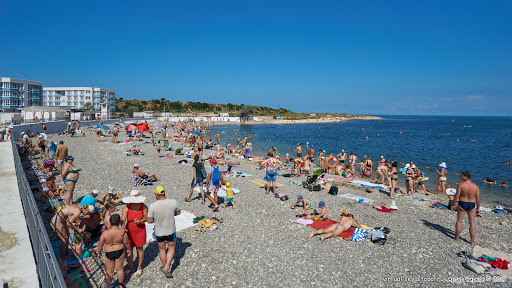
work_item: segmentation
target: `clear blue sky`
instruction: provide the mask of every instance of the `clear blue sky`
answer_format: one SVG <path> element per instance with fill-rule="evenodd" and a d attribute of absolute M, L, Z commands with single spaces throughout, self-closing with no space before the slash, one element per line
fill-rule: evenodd
<path fill-rule="evenodd" d="M 44 81 L 44 86 L 93 86 L 116 89 L 118 97 L 129 99 L 160 99 L 200 102 L 246 104 L 288 108 L 298 112 L 336 112 L 376 114 L 512 115 L 512 1 L 298 1 L 160 1 L 25 1 L 0 0 L 0 26 L 2 30 L 0 76 Z"/>

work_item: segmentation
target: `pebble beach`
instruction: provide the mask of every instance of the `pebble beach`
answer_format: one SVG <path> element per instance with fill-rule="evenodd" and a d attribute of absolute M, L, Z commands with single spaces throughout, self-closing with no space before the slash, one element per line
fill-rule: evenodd
<path fill-rule="evenodd" d="M 168 198 L 175 198 L 183 209 L 198 216 L 221 217 L 225 220 L 215 231 L 198 232 L 190 228 L 178 232 L 175 260 L 173 266 L 174 279 L 166 279 L 159 270 L 160 264 L 156 242 L 148 243 L 145 248 L 144 271 L 141 277 L 129 276 L 127 287 L 341 287 L 345 286 L 356 287 L 430 287 L 451 286 L 458 283 L 469 287 L 468 277 L 475 278 L 480 277 L 463 267 L 457 253 L 461 251 L 473 251 L 469 239 L 467 215 L 464 220 L 460 243 L 453 240 L 457 212 L 431 208 L 433 201 L 448 203 L 446 195 L 415 194 L 428 200 L 420 201 L 404 197 L 396 197 L 397 212 L 381 213 L 371 206 L 390 205 L 388 191 L 379 190 L 369 193 L 363 189 L 346 185 L 340 186 L 339 194 L 349 193 L 373 199 L 372 204 L 360 204 L 353 200 L 331 195 L 325 190 L 311 192 L 289 181 L 304 181 L 306 177 L 293 178 L 277 177 L 277 183 L 284 184 L 276 190 L 289 196 L 289 201 L 281 201 L 250 180 L 261 179 L 265 176 L 265 170 L 259 170 L 256 163 L 227 155 L 227 160 L 240 161 L 235 170 L 253 175 L 249 177 L 226 177 L 233 187 L 241 190 L 234 197 L 236 208 L 222 208 L 223 200 L 218 212 L 212 212 L 207 199 L 204 206 L 195 192 L 192 202 L 186 202 L 192 177 L 192 168 L 176 163 L 186 156 L 169 159 L 165 155 L 174 155 L 174 151 L 162 152 L 163 157 L 157 158 L 156 147 L 141 141 L 135 142 L 146 155 L 126 156 L 124 148 L 111 142 L 111 136 L 102 137 L 100 142 L 88 131 L 85 137 L 72 138 L 63 136 L 49 135 L 49 139 L 56 141 L 63 140 L 81 171 L 74 195 L 74 201 L 96 189 L 103 195 L 110 184 L 123 196 L 130 196 L 130 172 L 136 162 L 142 172 L 154 173 L 161 181 L 138 188 L 146 198 L 146 206 L 156 201 L 152 190 L 159 184 L 166 188 Z M 310 200 L 317 206 L 319 201 L 325 201 L 331 219 L 338 221 L 343 208 L 362 224 L 372 227 L 388 227 L 391 231 L 385 245 L 377 245 L 366 239 L 360 242 L 347 241 L 338 237 L 329 238 L 320 245 L 319 237 L 307 238 L 312 228 L 290 222 L 302 208 L 290 209 L 291 204 L 296 201 L 298 194 Z M 483 247 L 512 254 L 512 234 L 510 216 L 485 212 L 477 221 L 477 242 Z M 103 265 L 95 258 L 87 262 L 94 270 L 87 273 L 86 281 L 94 288 L 103 281 Z M 509 280 L 504 283 L 485 281 L 475 286 L 511 287 Z M 127 140 L 126 136 L 120 132 L 119 141 Z M 49 236 L 55 238 L 54 232 L 49 229 Z M 205 168 L 211 167 L 206 161 Z M 403 185 L 403 177 L 398 182 Z M 280 175 L 290 171 L 283 170 Z"/>

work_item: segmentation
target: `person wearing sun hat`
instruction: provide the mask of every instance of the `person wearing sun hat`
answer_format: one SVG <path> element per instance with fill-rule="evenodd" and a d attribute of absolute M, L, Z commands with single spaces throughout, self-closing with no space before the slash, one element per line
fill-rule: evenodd
<path fill-rule="evenodd" d="M 328 219 L 328 214 L 326 206 L 324 201 L 320 201 L 319 204 L 318 209 L 321 209 L 321 212 L 317 217 L 325 221 L 326 220 Z"/>
<path fill-rule="evenodd" d="M 142 274 L 142 265 L 144 256 L 144 252 L 143 248 L 146 242 L 146 228 L 145 223 L 148 218 L 148 207 L 143 203 L 146 199 L 146 197 L 140 195 L 140 190 L 132 190 L 129 197 L 123 198 L 123 202 L 127 204 L 122 211 L 121 222 L 122 227 L 126 229 L 131 248 L 136 247 L 138 262 L 137 270 L 134 269 L 133 252 L 127 257 L 128 267 L 128 274 L 135 272 L 135 277 L 140 277 Z"/>
<path fill-rule="evenodd" d="M 439 174 L 438 181 L 437 194 L 443 193 L 446 191 L 447 173 L 447 166 L 445 162 L 443 162 L 438 165 L 441 167 L 441 170 L 436 169 L 437 173 Z"/>
<path fill-rule="evenodd" d="M 175 216 L 178 216 L 181 212 L 179 205 L 175 199 L 167 199 L 165 193 L 165 188 L 162 186 L 157 186 L 153 191 L 157 201 L 151 204 L 149 207 L 147 222 L 150 223 L 154 223 L 154 234 L 156 237 L 159 249 L 159 254 L 162 265 L 161 270 L 167 278 L 172 278 L 172 271 L 170 271 L 171 263 L 174 257 L 175 251 L 176 237 Z"/>

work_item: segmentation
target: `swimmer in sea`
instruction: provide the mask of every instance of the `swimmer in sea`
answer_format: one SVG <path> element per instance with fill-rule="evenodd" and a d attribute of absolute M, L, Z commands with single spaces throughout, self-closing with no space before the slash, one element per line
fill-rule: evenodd
<path fill-rule="evenodd" d="M 496 184 L 497 184 L 497 182 L 492 180 L 491 178 L 488 178 L 482 182 L 489 185 Z"/>
<path fill-rule="evenodd" d="M 500 186 L 503 187 L 508 187 L 507 183 L 505 183 L 507 182 L 503 180 L 503 182 L 502 180 Z"/>

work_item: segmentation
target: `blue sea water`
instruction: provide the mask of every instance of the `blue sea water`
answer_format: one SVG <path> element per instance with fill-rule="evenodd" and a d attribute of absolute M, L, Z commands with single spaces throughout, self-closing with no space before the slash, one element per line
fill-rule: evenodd
<path fill-rule="evenodd" d="M 368 154 L 377 163 L 381 155 L 390 161 L 407 163 L 412 161 L 431 179 L 426 182 L 427 189 L 435 192 L 437 175 L 435 170 L 441 162 L 446 162 L 448 167 L 448 185 L 455 187 L 461 171 L 466 170 L 472 172 L 472 180 L 480 186 L 482 199 L 509 206 L 512 205 L 512 188 L 483 184 L 483 180 L 489 177 L 499 182 L 503 180 L 512 185 L 512 166 L 504 163 L 512 160 L 512 117 L 414 116 L 382 116 L 383 120 L 356 120 L 337 123 L 262 125 L 235 125 L 215 126 L 211 133 L 221 133 L 222 143 L 229 142 L 236 146 L 236 137 L 251 134 L 254 154 L 263 156 L 274 145 L 282 156 L 287 153 L 296 155 L 293 150 L 298 142 L 302 143 L 303 150 L 307 150 L 306 143 L 314 144 L 316 156 L 319 149 L 327 150 L 327 156 L 331 153 L 336 156 L 343 148 L 347 153 L 353 152 L 359 159 Z M 402 186 L 404 181 L 402 176 L 399 180 Z"/>

